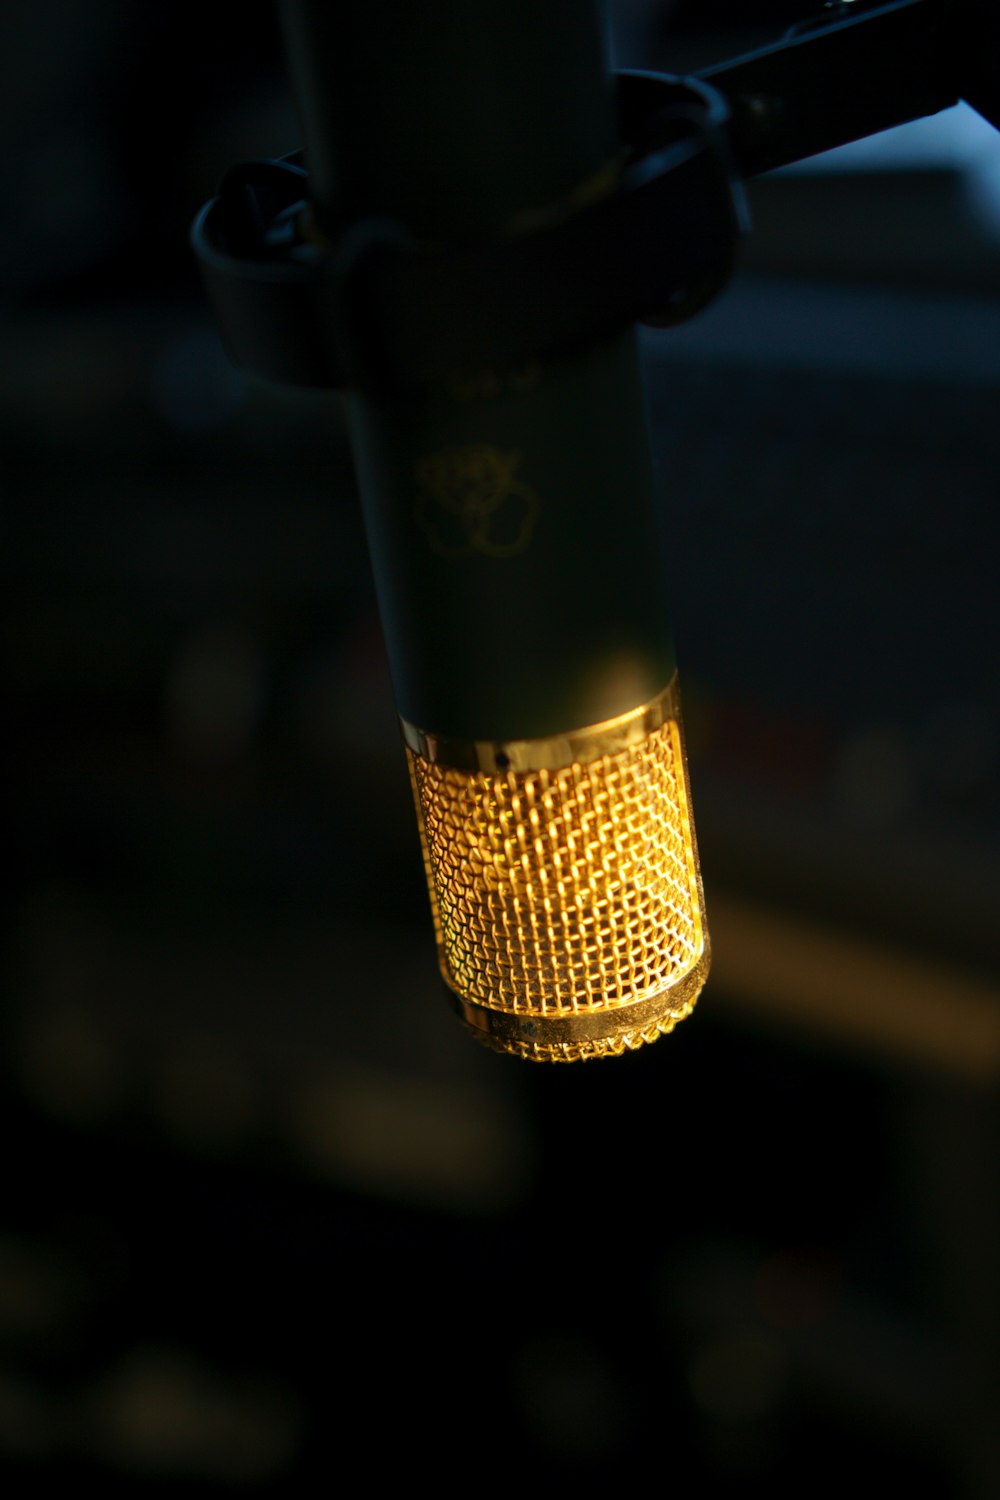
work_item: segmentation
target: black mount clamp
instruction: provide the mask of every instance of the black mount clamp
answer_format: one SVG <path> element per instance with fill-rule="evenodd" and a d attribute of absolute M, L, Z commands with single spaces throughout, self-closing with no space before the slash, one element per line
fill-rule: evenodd
<path fill-rule="evenodd" d="M 237 364 L 282 383 L 388 393 L 452 385 L 489 370 L 509 370 L 571 354 L 631 323 L 672 324 L 692 316 L 726 285 L 747 220 L 740 180 L 966 100 L 1000 126 L 1000 24 L 988 0 L 898 0 L 881 6 L 843 0 L 826 8 L 817 25 L 798 29 L 778 44 L 686 79 L 624 72 L 615 76 L 622 156 L 602 191 L 535 217 L 531 229 L 472 244 L 427 245 L 388 219 L 361 221 L 330 244 L 317 234 L 310 218 L 308 177 L 299 155 L 234 167 L 194 223 L 193 243 L 227 348 Z"/>
<path fill-rule="evenodd" d="M 228 347 L 235 361 L 273 379 L 301 385 L 403 390 L 462 380 L 487 366 L 503 369 L 567 355 L 636 320 L 664 324 L 690 317 L 724 285 L 731 273 L 744 220 L 741 189 L 728 160 L 728 106 L 718 89 L 698 81 L 626 73 L 617 75 L 618 114 L 626 146 L 613 181 L 589 202 L 556 206 L 529 230 L 471 244 L 436 246 L 417 242 L 391 220 L 363 220 L 328 247 L 311 234 L 307 176 L 297 156 L 233 168 L 194 224 L 193 241 Z"/>

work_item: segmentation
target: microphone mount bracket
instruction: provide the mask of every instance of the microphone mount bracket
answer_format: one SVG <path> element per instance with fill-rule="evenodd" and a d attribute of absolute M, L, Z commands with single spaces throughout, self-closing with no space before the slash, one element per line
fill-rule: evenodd
<path fill-rule="evenodd" d="M 472 381 L 572 355 L 636 321 L 666 326 L 694 315 L 725 286 L 734 268 L 739 239 L 747 224 L 741 180 L 966 100 L 1000 127 L 1000 20 L 990 0 L 896 0 L 889 4 L 832 0 L 816 23 L 796 28 L 780 43 L 683 79 L 636 72 L 615 75 L 622 152 L 603 181 L 531 217 L 530 224 L 475 243 L 428 244 L 391 219 L 363 220 L 328 242 L 314 224 L 302 156 L 235 166 L 194 223 L 193 243 L 226 345 L 235 362 L 271 379 L 296 385 L 357 389 L 371 395 L 462 388 Z"/>
<path fill-rule="evenodd" d="M 368 393 L 454 386 L 489 371 L 507 371 L 570 355 L 638 320 L 661 325 L 682 321 L 704 306 L 729 280 L 745 219 L 741 189 L 729 161 L 728 106 L 719 90 L 698 80 L 623 73 L 616 76 L 618 113 L 630 133 L 607 181 L 533 216 L 530 227 L 471 243 L 430 244 L 418 241 L 391 219 L 362 220 L 329 244 L 312 224 L 306 175 L 299 155 L 234 167 L 194 224 L 193 243 L 230 352 L 236 362 L 273 379 L 300 385 L 358 388 Z"/>

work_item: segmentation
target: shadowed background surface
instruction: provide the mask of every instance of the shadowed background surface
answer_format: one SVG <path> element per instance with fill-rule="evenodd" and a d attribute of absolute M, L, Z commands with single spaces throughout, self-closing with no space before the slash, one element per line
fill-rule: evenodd
<path fill-rule="evenodd" d="M 0 1235 L 0 1451 L 8 1474 L 170 1492 L 197 1482 L 255 1493 L 338 1476 L 358 1449 L 378 1477 L 519 1475 L 633 1482 L 649 1467 L 713 1493 L 840 1489 L 864 1467 L 948 1496 L 993 1496 L 999 1480 L 1000 1223 L 995 1172 L 1000 1031 L 997 922 L 1000 725 L 995 597 L 1000 385 L 1000 147 L 967 110 L 750 188 L 755 231 L 732 289 L 695 323 L 644 338 L 654 456 L 678 560 L 669 584 L 685 696 L 693 788 L 716 963 L 695 1016 L 652 1050 L 568 1071 L 532 1069 L 477 1050 L 451 1019 L 438 982 L 413 820 L 338 398 L 290 394 L 241 376 L 219 349 L 186 245 L 187 225 L 229 162 L 297 145 L 271 9 L 257 4 L 230 16 L 63 3 L 8 8 L 0 25 L 9 68 L 2 383 L 4 587 L 13 890 L 0 1037 L 7 1171 Z M 712 6 L 633 4 L 615 9 L 618 63 L 681 71 L 776 37 L 802 5 Z"/>

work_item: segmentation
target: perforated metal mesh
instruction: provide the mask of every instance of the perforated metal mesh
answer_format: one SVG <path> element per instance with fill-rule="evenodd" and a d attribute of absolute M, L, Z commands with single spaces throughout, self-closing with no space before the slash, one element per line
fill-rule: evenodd
<path fill-rule="evenodd" d="M 672 718 L 620 753 L 554 770 L 464 771 L 431 762 L 408 747 L 442 967 L 449 984 L 467 1001 L 516 1016 L 560 1017 L 604 1013 L 672 987 L 696 965 L 704 949 L 697 863 L 688 811 L 681 737 Z M 621 1050 L 656 1035 L 657 1027 L 648 1023 L 643 1033 L 573 1049 L 574 1056 Z M 666 1031 L 678 1017 L 676 1013 L 658 1027 Z M 537 1054 L 538 1046 L 507 1048 Z"/>

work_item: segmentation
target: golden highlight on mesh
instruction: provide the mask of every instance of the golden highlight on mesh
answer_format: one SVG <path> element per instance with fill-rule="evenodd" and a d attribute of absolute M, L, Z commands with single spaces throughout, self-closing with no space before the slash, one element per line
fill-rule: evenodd
<path fill-rule="evenodd" d="M 697 965 L 705 950 L 697 859 L 689 816 L 682 742 L 677 721 L 672 716 L 624 750 L 552 769 L 469 771 L 430 761 L 406 747 L 418 810 L 442 969 L 447 981 L 463 1001 L 514 1018 L 599 1017 L 671 989 Z M 630 1044 L 621 1035 L 613 1048 L 592 1034 L 582 1056 Z M 522 1023 L 514 1050 L 524 1053 L 533 1029 Z M 636 1043 L 656 1033 L 656 1019 L 649 1016 Z M 689 1009 L 693 996 L 659 1028 L 664 1030 Z M 599 747 L 601 725 L 591 735 Z"/>

